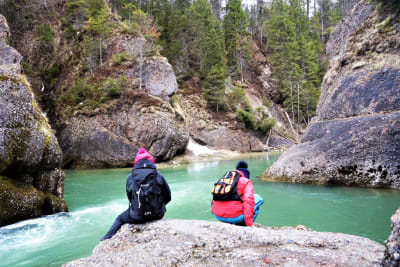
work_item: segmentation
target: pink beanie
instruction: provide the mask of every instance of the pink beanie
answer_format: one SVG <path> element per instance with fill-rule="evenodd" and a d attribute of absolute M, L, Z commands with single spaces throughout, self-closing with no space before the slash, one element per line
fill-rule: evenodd
<path fill-rule="evenodd" d="M 155 162 L 153 158 L 144 148 L 140 148 L 138 151 L 134 161 L 134 165 L 136 165 L 140 160 L 145 159 L 146 159 L 152 162 L 152 163 L 156 163 Z"/>

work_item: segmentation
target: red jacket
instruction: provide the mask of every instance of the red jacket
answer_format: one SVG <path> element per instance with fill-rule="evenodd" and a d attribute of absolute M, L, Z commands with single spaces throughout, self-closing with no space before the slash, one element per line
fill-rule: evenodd
<path fill-rule="evenodd" d="M 211 212 L 215 215 L 220 217 L 229 218 L 233 218 L 244 214 L 244 219 L 247 226 L 253 226 L 254 201 L 254 191 L 253 187 L 252 182 L 248 179 L 239 171 L 241 175 L 238 182 L 237 189 L 237 193 L 242 196 L 243 203 L 239 201 L 212 201 Z"/>

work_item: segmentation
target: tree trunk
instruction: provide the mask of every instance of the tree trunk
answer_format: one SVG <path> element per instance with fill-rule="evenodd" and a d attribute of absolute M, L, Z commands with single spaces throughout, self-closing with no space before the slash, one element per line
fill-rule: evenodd
<path fill-rule="evenodd" d="M 314 12 L 318 11 L 317 10 L 316 8 L 316 4 L 317 0 L 313 0 L 314 4 Z"/>
<path fill-rule="evenodd" d="M 340 50 L 339 54 L 340 60 L 341 63 L 343 61 L 344 47 L 344 30 L 342 27 L 341 31 L 341 35 Z M 344 19 L 342 16 L 342 21 L 344 21 Z"/>
<path fill-rule="evenodd" d="M 221 0 L 211 0 L 210 3 L 211 1 L 212 10 L 215 16 L 218 20 L 221 20 Z"/>
<path fill-rule="evenodd" d="M 241 81 L 242 83 L 244 82 L 243 67 L 243 58 L 242 51 L 243 53 L 242 44 L 243 46 L 242 41 L 241 39 L 240 44 L 239 60 L 240 66 Z"/>
<path fill-rule="evenodd" d="M 297 84 L 297 122 L 299 125 L 300 121 L 299 118 L 300 114 L 299 116 L 300 112 L 299 104 L 300 100 L 299 102 L 300 98 L 300 87 L 298 82 Z"/>
<path fill-rule="evenodd" d="M 100 65 L 101 67 L 103 63 L 102 56 L 102 39 L 100 36 L 99 42 L 99 46 L 100 60 Z"/>
<path fill-rule="evenodd" d="M 139 89 L 142 89 L 142 75 L 143 55 L 142 51 L 143 49 L 143 44 L 144 43 L 140 42 L 140 48 L 139 53 L 140 53 L 139 70 Z"/>
<path fill-rule="evenodd" d="M 324 32 L 325 31 L 324 26 L 324 15 L 323 4 L 323 0 L 320 0 L 320 12 L 321 28 L 321 39 L 322 43 L 325 43 Z"/>
<path fill-rule="evenodd" d="M 290 89 L 291 103 L 292 119 L 294 122 L 294 114 L 293 99 L 293 92 L 292 83 L 290 80 Z"/>

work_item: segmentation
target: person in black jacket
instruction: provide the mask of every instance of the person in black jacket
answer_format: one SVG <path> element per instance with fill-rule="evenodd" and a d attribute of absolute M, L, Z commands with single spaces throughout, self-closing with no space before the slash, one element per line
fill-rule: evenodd
<path fill-rule="evenodd" d="M 101 240 L 109 239 L 117 232 L 124 223 L 129 223 L 138 224 L 160 219 L 163 217 L 166 211 L 166 204 L 170 202 L 171 198 L 171 194 L 170 189 L 164 177 L 157 171 L 154 159 L 152 157 L 144 148 L 140 148 L 134 160 L 134 166 L 130 175 L 128 176 L 126 184 L 126 191 L 129 202 L 129 208 L 119 215 L 114 222 L 110 229 Z"/>

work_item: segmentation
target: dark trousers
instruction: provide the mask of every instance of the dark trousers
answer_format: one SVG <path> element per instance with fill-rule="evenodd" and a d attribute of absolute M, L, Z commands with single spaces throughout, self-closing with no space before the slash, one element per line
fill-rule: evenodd
<path fill-rule="evenodd" d="M 130 216 L 129 211 L 129 207 L 128 209 L 121 213 L 115 220 L 110 229 L 101 240 L 102 241 L 110 238 L 120 229 L 123 224 L 128 223 L 135 224 L 139 224 L 155 220 L 161 219 L 163 216 L 155 218 L 143 219 L 135 219 Z"/>
<path fill-rule="evenodd" d="M 129 214 L 129 209 L 127 209 L 118 216 L 115 220 L 110 229 L 100 241 L 111 238 L 120 228 L 123 224 L 128 223 L 137 224 L 145 222 L 142 220 L 136 220 L 132 218 Z"/>

